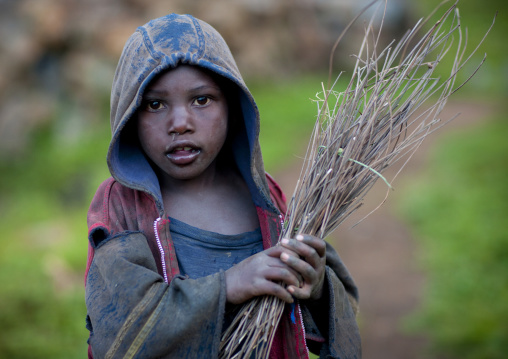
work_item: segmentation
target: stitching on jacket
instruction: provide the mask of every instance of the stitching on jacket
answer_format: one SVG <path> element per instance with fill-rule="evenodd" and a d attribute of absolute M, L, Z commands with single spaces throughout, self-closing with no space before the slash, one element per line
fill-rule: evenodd
<path fill-rule="evenodd" d="M 144 311 L 147 306 L 153 299 L 157 291 L 156 286 L 152 286 L 139 304 L 134 308 L 125 321 L 122 327 L 118 333 L 115 340 L 110 348 L 106 354 L 105 358 L 108 359 L 113 357 L 118 349 L 122 343 L 126 333 L 131 327 L 134 321 L 138 319 L 140 314 Z"/>
<path fill-rule="evenodd" d="M 161 313 L 162 309 L 166 303 L 162 299 L 157 306 L 154 311 L 136 337 L 124 357 L 124 359 L 128 358 L 129 359 L 134 357 L 137 353 L 142 344 L 145 342 L 146 338 L 155 325 L 156 321 Z"/>
<path fill-rule="evenodd" d="M 164 56 L 163 54 L 155 50 L 153 46 L 152 42 L 145 28 L 140 26 L 137 30 L 141 35 L 143 39 L 143 42 L 145 45 L 150 54 L 154 59 L 159 60 Z"/>
<path fill-rule="evenodd" d="M 202 58 L 204 51 L 205 44 L 204 40 L 204 36 L 202 28 L 198 22 L 194 17 L 190 17 L 194 25 L 197 34 L 199 45 L 198 53 L 196 54 L 198 59 Z"/>

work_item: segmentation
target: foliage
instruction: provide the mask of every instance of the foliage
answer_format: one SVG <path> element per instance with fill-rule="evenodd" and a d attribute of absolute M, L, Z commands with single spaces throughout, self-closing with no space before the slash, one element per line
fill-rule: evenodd
<path fill-rule="evenodd" d="M 287 80 L 263 81 L 248 82 L 250 90 L 256 100 L 261 116 L 261 126 L 260 141 L 266 168 L 269 172 L 289 162 L 298 154 L 304 153 L 316 119 L 317 105 L 313 100 L 318 92 L 323 90 L 318 86 L 323 81 L 327 81 L 327 76 L 309 75 Z"/>
<path fill-rule="evenodd" d="M 406 189 L 402 212 L 410 222 L 420 240 L 421 263 L 428 280 L 422 312 L 414 316 L 411 322 L 412 329 L 425 332 L 431 339 L 435 351 L 459 358 L 504 358 L 508 349 L 508 289 L 506 285 L 508 269 L 508 236 L 505 222 L 508 215 L 508 144 L 506 140 L 508 124 L 503 117 L 479 127 L 448 136 L 433 152 L 428 173 Z"/>
<path fill-rule="evenodd" d="M 2 286 L 0 293 L 0 324 L 4 330 L 0 340 L 0 357 L 11 358 L 81 358 L 85 355 L 87 332 L 85 325 L 86 310 L 84 303 L 83 272 L 87 253 L 86 230 L 86 211 L 92 194 L 99 182 L 106 174 L 104 157 L 109 136 L 107 122 L 101 127 L 90 128 L 74 143 L 60 139 L 58 121 L 55 117 L 34 134 L 33 147 L 27 149 L 23 157 L 0 162 L 0 195 L 0 222 L 1 234 L 0 275 Z"/>

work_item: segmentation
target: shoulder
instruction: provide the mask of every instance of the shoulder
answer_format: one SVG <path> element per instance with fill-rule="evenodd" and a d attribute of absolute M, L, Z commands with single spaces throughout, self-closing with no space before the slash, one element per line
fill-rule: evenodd
<path fill-rule="evenodd" d="M 107 226 L 108 220 L 108 214 L 107 212 L 111 190 L 112 186 L 116 181 L 111 177 L 101 183 L 98 188 L 91 202 L 88 212 L 87 219 L 89 227 L 99 224 L 103 226 Z"/>
<path fill-rule="evenodd" d="M 130 188 L 123 185 L 112 177 L 110 177 L 101 183 L 98 188 L 93 198 L 91 208 L 90 206 L 90 211 L 93 210 L 94 204 L 104 206 L 113 202 L 149 201 L 152 202 L 154 201 L 149 195 L 141 191 Z"/>
<path fill-rule="evenodd" d="M 108 216 L 109 207 L 112 200 L 117 201 L 128 198 L 133 196 L 133 190 L 127 188 L 118 183 L 114 178 L 110 177 L 101 183 L 98 188 L 93 198 L 88 212 L 89 216 L 94 215 L 101 217 L 104 222 Z"/>
<path fill-rule="evenodd" d="M 92 200 L 87 217 L 89 230 L 97 226 L 103 227 L 111 231 L 114 227 L 126 227 L 138 215 L 137 211 L 142 210 L 146 212 L 156 211 L 154 200 L 150 196 L 143 192 L 126 187 L 121 184 L 113 178 L 111 176 L 100 184 Z M 115 228 L 117 232 L 121 228 Z"/>

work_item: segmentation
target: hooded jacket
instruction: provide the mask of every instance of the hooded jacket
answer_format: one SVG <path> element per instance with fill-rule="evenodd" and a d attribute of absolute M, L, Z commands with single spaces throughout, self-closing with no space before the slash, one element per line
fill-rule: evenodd
<path fill-rule="evenodd" d="M 189 279 L 180 275 L 170 231 L 170 221 L 164 209 L 158 178 L 129 129 L 131 120 L 142 103 L 143 93 L 152 80 L 162 73 L 182 64 L 198 66 L 214 73 L 232 83 L 236 91 L 243 122 L 231 143 L 231 150 L 234 161 L 247 185 L 256 208 L 263 238 L 263 247 L 268 248 L 276 244 L 281 228 L 282 213 L 286 211 L 284 195 L 272 178 L 265 173 L 259 143 L 259 113 L 256 105 L 240 74 L 228 47 L 218 32 L 206 23 L 191 16 L 171 14 L 151 21 L 138 29 L 127 41 L 117 68 L 111 94 L 111 128 L 113 133 L 107 156 L 108 166 L 112 177 L 101 184 L 93 199 L 88 213 L 89 245 L 86 280 L 87 326 L 90 331 L 89 356 L 99 358 L 217 358 L 226 305 L 224 272 L 197 279 Z M 286 308 L 276 334 L 270 358 L 307 358 L 307 346 L 324 357 L 343 358 L 360 358 L 360 341 L 354 310 L 358 297 L 357 290 L 347 270 L 333 248 L 328 245 L 324 298 L 318 303 L 302 303 Z"/>

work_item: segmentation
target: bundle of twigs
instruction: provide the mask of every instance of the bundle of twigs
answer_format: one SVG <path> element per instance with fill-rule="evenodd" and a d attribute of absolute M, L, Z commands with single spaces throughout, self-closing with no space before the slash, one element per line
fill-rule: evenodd
<path fill-rule="evenodd" d="M 325 88 L 318 98 L 318 116 L 300 177 L 288 207 L 281 238 L 293 237 L 298 233 L 305 233 L 324 238 L 335 229 L 360 206 L 366 193 L 379 178 L 392 188 L 381 172 L 402 158 L 406 163 L 427 135 L 445 123 L 439 116 L 449 96 L 458 90 L 466 81 L 455 87 L 456 76 L 478 48 L 465 58 L 466 40 L 462 35 L 458 10 L 455 2 L 431 29 L 418 39 L 417 33 L 425 22 L 421 20 L 396 43 L 392 43 L 378 52 L 380 33 L 373 30 L 373 17 L 365 30 L 365 35 L 358 54 L 352 77 L 345 91 L 339 93 Z M 220 352 L 220 358 L 250 358 L 253 351 L 256 358 L 268 358 L 273 337 L 284 308 L 284 302 L 274 296 L 257 297 L 245 304 L 223 336 Z M 453 53 L 454 59 L 450 74 L 447 78 L 439 79 L 433 72 L 447 53 Z M 469 78 L 474 75 L 485 59 L 484 57 Z M 425 102 L 426 106 L 424 110 L 419 109 Z"/>

